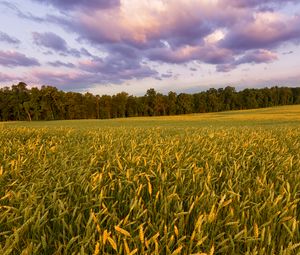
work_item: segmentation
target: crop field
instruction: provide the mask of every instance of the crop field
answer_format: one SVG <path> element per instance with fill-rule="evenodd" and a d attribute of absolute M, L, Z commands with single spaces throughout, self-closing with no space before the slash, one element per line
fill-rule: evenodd
<path fill-rule="evenodd" d="M 0 123 L 0 254 L 100 254 L 205 254 L 209 255 L 218 254 L 300 254 L 300 106 L 281 107 L 253 110 L 166 117 L 133 118 L 109 120 L 84 120 L 37 122 L 12 122 Z"/>

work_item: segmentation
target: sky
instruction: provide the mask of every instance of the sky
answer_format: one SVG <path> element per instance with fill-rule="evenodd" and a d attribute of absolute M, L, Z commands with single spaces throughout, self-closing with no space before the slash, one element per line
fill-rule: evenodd
<path fill-rule="evenodd" d="M 232 86 L 238 89 L 278 86 L 300 86 L 300 0 L 294 0 L 0 0 L 0 87 L 9 86 L 23 80 L 30 87 L 45 85 L 54 86 L 64 91 L 89 92 L 96 94 L 115 94 L 123 91 L 135 95 L 143 95 L 150 87 L 161 93 L 176 92 L 188 92 L 192 93 L 220 87 Z"/>

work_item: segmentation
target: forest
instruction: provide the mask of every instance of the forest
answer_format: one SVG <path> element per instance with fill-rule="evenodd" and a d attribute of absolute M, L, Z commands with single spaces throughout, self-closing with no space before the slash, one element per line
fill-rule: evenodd
<path fill-rule="evenodd" d="M 234 87 L 229 86 L 217 89 L 213 88 L 195 94 L 182 93 L 178 94 L 171 91 L 166 95 L 161 94 L 152 88 L 147 90 L 145 96 L 135 96 L 122 92 L 112 96 L 108 95 L 94 95 L 90 93 L 64 92 L 52 86 L 45 86 L 28 88 L 27 84 L 21 81 L 17 84 L 10 87 L 5 87 L 0 89 L 0 121 L 26 121 L 49 120 L 86 119 L 103 119 L 142 116 L 157 116 L 212 112 L 260 108 L 284 105 L 300 104 L 300 87 L 277 87 L 254 89 L 247 88 L 238 92 Z"/>

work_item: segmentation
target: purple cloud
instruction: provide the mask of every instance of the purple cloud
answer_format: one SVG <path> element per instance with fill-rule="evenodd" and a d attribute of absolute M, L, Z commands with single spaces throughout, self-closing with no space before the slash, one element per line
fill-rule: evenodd
<path fill-rule="evenodd" d="M 38 66 L 40 65 L 37 59 L 34 58 L 30 58 L 25 55 L 24 54 L 13 51 L 0 51 L 0 65 L 9 67 L 26 66 Z"/>
<path fill-rule="evenodd" d="M 62 0 L 34 0 L 40 3 L 42 3 L 54 6 L 58 8 L 63 11 L 70 9 L 82 8 L 89 9 L 105 9 L 115 7 L 120 5 L 120 0 Z"/>
<path fill-rule="evenodd" d="M 95 76 L 90 74 L 78 71 L 68 72 L 56 72 L 44 70 L 36 70 L 32 72 L 31 73 L 31 79 L 34 81 L 39 84 L 56 86 L 57 87 L 61 89 L 68 90 L 72 90 L 77 89 L 79 90 L 85 88 L 87 84 L 94 84 L 98 81 L 98 77 Z"/>
<path fill-rule="evenodd" d="M 215 24 L 212 24 L 210 21 L 206 20 L 207 14 L 205 14 L 206 9 L 203 11 L 194 9 L 190 7 L 182 10 L 177 10 L 177 15 L 176 19 L 172 20 L 166 27 L 162 26 L 162 29 L 158 32 L 160 33 L 159 38 L 161 40 L 165 40 L 170 46 L 173 49 L 187 45 L 195 46 L 200 44 L 203 42 L 203 38 L 213 32 L 215 28 Z M 152 37 L 156 40 L 158 39 L 155 32 Z M 190 28 L 193 27 L 193 29 Z"/>
<path fill-rule="evenodd" d="M 277 0 L 260 1 L 256 0 L 223 0 L 216 3 L 211 3 L 195 1 L 166 2 L 166 9 L 159 12 L 150 4 L 147 11 L 141 0 L 134 9 L 140 15 L 136 15 L 122 2 L 122 8 L 101 10 L 104 6 L 120 6 L 120 1 L 89 1 L 69 0 L 65 1 L 53 0 L 42 0 L 43 3 L 50 4 L 65 11 L 69 8 L 76 11 L 70 13 L 66 16 L 52 17 L 50 21 L 61 25 L 69 31 L 76 32 L 79 36 L 79 41 L 83 43 L 88 42 L 93 46 L 101 49 L 109 54 L 116 51 L 130 58 L 147 58 L 151 60 L 170 63 L 184 63 L 194 60 L 199 60 L 205 63 L 218 65 L 231 63 L 235 57 L 253 49 L 268 49 L 276 47 L 287 41 L 300 39 L 300 29 L 298 25 L 300 21 L 300 17 L 286 18 L 282 17 L 275 12 L 256 10 L 255 14 L 252 8 L 267 4 L 273 5 L 281 2 Z M 43 34 L 45 38 L 43 45 L 53 46 L 55 40 L 58 44 L 57 48 L 61 48 L 60 55 L 71 55 L 79 57 L 82 52 L 77 50 L 69 50 L 64 39 Z M 224 38 L 213 44 L 204 42 L 205 38 L 221 29 L 226 31 Z M 192 55 L 183 51 L 188 48 L 197 48 Z M 47 37 L 52 37 L 51 43 L 47 43 L 51 38 Z M 85 56 L 92 57 L 91 53 Z M 294 0 L 289 0 L 289 2 L 297 2 Z"/>
<path fill-rule="evenodd" d="M 268 5 L 275 5 L 282 4 L 282 0 L 263 0 L 265 1 L 257 0 L 225 0 L 223 1 L 225 5 L 228 5 L 240 8 L 254 7 L 259 6 Z M 285 0 L 285 3 L 290 2 L 298 3 L 296 2 L 299 0 Z"/>
<path fill-rule="evenodd" d="M 169 78 L 173 77 L 173 74 L 169 73 L 165 73 L 161 75 L 161 78 Z"/>
<path fill-rule="evenodd" d="M 238 60 L 237 59 L 236 64 L 251 63 L 259 64 L 260 63 L 267 63 L 272 62 L 278 59 L 277 55 L 271 51 L 265 50 L 259 49 L 261 50 L 257 50 L 250 52 L 248 52 L 242 57 Z"/>
<path fill-rule="evenodd" d="M 70 63 L 71 62 L 65 63 L 60 61 L 57 61 L 53 62 L 48 62 L 48 64 L 54 67 L 63 67 L 74 68 L 75 66 L 74 64 Z"/>
<path fill-rule="evenodd" d="M 152 50 L 149 50 L 147 56 L 150 60 L 171 63 L 186 63 L 193 60 L 198 60 L 210 64 L 219 64 L 227 62 L 233 61 L 232 51 L 226 49 L 218 48 L 214 46 L 204 46 L 196 47 L 186 46 L 176 51 L 166 48 L 160 48 Z"/>
<path fill-rule="evenodd" d="M 216 71 L 219 72 L 229 72 L 236 68 L 237 66 L 233 63 L 231 64 L 221 64 L 216 66 Z"/>
<path fill-rule="evenodd" d="M 110 84 L 112 83 L 117 84 L 123 81 L 133 79 L 141 79 L 147 77 L 153 77 L 158 73 L 146 67 L 145 68 L 141 67 L 137 69 L 128 68 L 125 70 L 120 70 L 116 73 L 114 73 L 106 66 L 102 67 L 101 62 L 85 63 L 81 63 L 86 71 L 80 71 L 76 70 L 69 72 L 57 72 L 41 70 L 36 70 L 31 73 L 31 79 L 40 84 L 48 84 L 56 86 L 61 89 L 68 90 L 72 90 L 76 89 L 78 90 L 85 89 L 88 83 L 92 87 L 97 84 Z M 106 70 L 111 72 L 106 73 L 105 74 L 105 70 Z"/>
<path fill-rule="evenodd" d="M 178 5 L 174 3 L 170 4 L 170 11 L 166 10 L 160 15 L 154 15 L 150 18 L 152 10 L 146 11 L 137 7 L 134 11 L 139 13 L 139 15 L 131 15 L 130 10 L 126 8 L 114 11 L 94 11 L 81 12 L 69 18 L 57 20 L 61 25 L 74 32 L 78 33 L 80 41 L 87 41 L 94 45 L 122 44 L 139 49 L 145 49 L 163 46 L 162 40 L 166 42 L 173 48 L 177 48 L 187 45 L 196 45 L 202 42 L 203 37 L 214 31 L 214 25 L 208 19 L 206 12 L 210 8 L 201 9 L 202 4 L 198 4 L 194 6 L 190 4 L 184 4 Z M 223 24 L 224 18 L 223 16 L 217 21 Z M 140 20 L 135 20 L 136 16 L 140 16 Z"/>
<path fill-rule="evenodd" d="M 9 75 L 5 74 L 0 72 L 0 82 L 10 82 L 12 81 L 21 80 L 20 77 Z"/>
<path fill-rule="evenodd" d="M 89 51 L 84 48 L 81 48 L 80 50 L 80 54 L 85 56 L 92 57 L 94 56 L 89 52 Z"/>
<path fill-rule="evenodd" d="M 133 47 L 132 46 L 120 43 L 121 44 L 115 44 L 107 45 L 106 47 L 107 51 L 115 55 L 119 55 L 119 57 L 123 57 L 129 59 L 135 59 L 140 58 L 141 52 Z"/>
<path fill-rule="evenodd" d="M 43 33 L 33 32 L 32 34 L 34 42 L 36 45 L 48 48 L 56 51 L 60 51 L 64 52 L 68 51 L 68 47 L 66 41 L 62 38 L 54 33 L 50 32 Z"/>
<path fill-rule="evenodd" d="M 0 31 L 0 42 L 5 42 L 11 44 L 19 44 L 21 43 L 20 40 L 17 39 L 17 38 L 10 36 L 9 35 L 5 33 Z"/>
<path fill-rule="evenodd" d="M 40 17 L 36 16 L 29 12 L 24 12 L 19 9 L 14 3 L 6 1 L 2 1 L 4 2 L 0 2 L 0 4 L 4 6 L 7 10 L 9 10 L 13 12 L 20 18 L 29 20 L 34 21 L 40 23 L 45 21 L 45 19 Z"/>
<path fill-rule="evenodd" d="M 73 68 L 73 70 L 69 72 L 59 71 L 53 72 L 55 71 L 36 70 L 31 73 L 32 79 L 41 84 L 50 84 L 66 90 L 71 86 L 79 90 L 85 88 L 88 83 L 91 87 L 95 84 L 118 84 L 124 81 L 134 79 L 142 79 L 148 77 L 155 77 L 158 73 L 147 66 L 140 63 L 142 61 L 134 55 L 130 59 L 130 54 L 126 58 L 126 54 L 122 54 L 117 52 L 112 52 L 107 56 L 103 58 L 94 56 L 94 57 L 79 61 L 77 70 L 72 63 L 65 63 L 60 61 L 48 62 L 49 65 L 57 67 L 63 66 Z"/>
<path fill-rule="evenodd" d="M 279 14 L 275 13 L 266 12 L 262 12 L 257 14 L 255 18 L 251 21 L 244 22 L 242 21 L 238 23 L 233 27 L 229 31 L 225 38 L 219 43 L 219 47 L 223 47 L 238 50 L 244 50 L 264 48 L 267 49 L 276 47 L 281 44 L 288 41 L 300 41 L 300 16 L 296 16 L 289 18 L 283 19 Z"/>
<path fill-rule="evenodd" d="M 90 56 L 91 55 L 87 50 L 83 48 L 82 47 L 80 51 L 78 50 L 73 48 L 69 48 L 69 47 L 66 41 L 61 37 L 54 33 L 50 32 L 43 33 L 33 32 L 32 34 L 34 43 L 39 46 L 53 50 L 57 52 L 61 56 L 66 56 L 70 55 L 78 58 L 81 57 L 81 54 Z"/>
<path fill-rule="evenodd" d="M 81 42 L 88 42 L 96 47 L 101 47 L 110 57 L 100 60 L 94 60 L 89 64 L 81 64 L 79 68 L 97 73 L 109 73 L 113 71 L 119 75 L 121 70 L 128 71 L 133 64 L 139 71 L 143 60 L 148 60 L 173 64 L 182 64 L 195 60 L 205 63 L 216 65 L 217 71 L 229 71 L 244 63 L 264 63 L 276 60 L 273 55 L 267 55 L 266 50 L 292 39 L 298 39 L 297 31 L 299 22 L 297 17 L 287 18 L 269 11 L 259 11 L 254 15 L 248 8 L 259 5 L 255 0 L 244 6 L 242 1 L 231 1 L 233 8 L 225 8 L 221 15 L 218 11 L 224 2 L 215 5 L 200 4 L 196 1 L 191 4 L 168 4 L 177 18 L 173 19 L 168 12 L 160 14 L 157 18 L 159 25 L 146 15 L 148 23 L 138 26 L 130 21 L 135 18 L 124 19 L 124 13 L 96 12 L 80 13 L 76 20 L 70 19 L 61 20 L 66 28 L 79 34 Z M 130 67 L 128 68 L 119 61 L 120 55 L 127 60 L 123 61 Z M 199 15 L 199 6 L 203 7 L 203 15 Z M 225 31 L 222 39 L 215 36 Z M 128 80 L 138 73 L 132 72 Z M 139 14 L 143 18 L 143 11 Z M 275 1 L 267 1 L 270 3 Z"/>
<path fill-rule="evenodd" d="M 278 59 L 277 55 L 274 53 L 270 51 L 262 49 L 258 50 L 256 50 L 248 52 L 241 57 L 234 61 L 230 63 L 221 64 L 217 65 L 216 70 L 219 72 L 228 72 L 234 69 L 238 66 L 242 64 L 252 64 L 269 63 L 274 61 Z"/>
<path fill-rule="evenodd" d="M 290 51 L 286 52 L 283 52 L 282 55 L 289 55 L 294 53 L 294 51 Z"/>
<path fill-rule="evenodd" d="M 125 58 L 120 55 L 110 55 L 104 59 L 100 58 L 95 58 L 91 60 L 79 61 L 79 67 L 83 70 L 87 72 L 99 75 L 99 83 L 119 83 L 125 80 L 136 79 L 140 79 L 157 75 L 157 72 L 146 66 L 141 64 L 138 60 L 134 59 Z"/>

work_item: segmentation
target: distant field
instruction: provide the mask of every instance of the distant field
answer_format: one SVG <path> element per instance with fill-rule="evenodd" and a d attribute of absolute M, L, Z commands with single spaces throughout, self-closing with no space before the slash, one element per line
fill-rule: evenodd
<path fill-rule="evenodd" d="M 0 123 L 0 254 L 179 254 L 300 254 L 300 105 L 264 109 L 164 117 L 131 118 L 108 120 L 85 120 L 34 122 L 10 122 Z"/>

